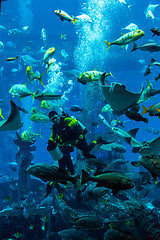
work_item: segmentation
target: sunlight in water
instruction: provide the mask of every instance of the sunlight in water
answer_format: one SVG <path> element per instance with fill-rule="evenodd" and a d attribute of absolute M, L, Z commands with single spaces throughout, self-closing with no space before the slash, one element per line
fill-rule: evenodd
<path fill-rule="evenodd" d="M 70 80 L 66 82 L 64 80 L 63 74 L 61 70 L 61 64 L 60 62 L 56 63 L 56 61 L 54 64 L 50 66 L 48 76 L 48 83 L 45 87 L 45 91 L 51 91 L 57 94 L 63 94 L 63 95 L 60 102 L 61 102 L 61 105 L 68 101 L 68 96 L 67 96 L 73 89 L 73 85 L 74 85 L 72 80 Z"/>
<path fill-rule="evenodd" d="M 29 26 L 29 29 L 32 29 L 33 19 L 33 14 L 31 10 L 31 0 L 17 0 L 19 13 L 20 15 L 20 27 Z"/>
<path fill-rule="evenodd" d="M 77 32 L 79 39 L 78 44 L 75 50 L 74 54 L 74 58 L 77 69 L 81 71 L 89 70 L 89 68 L 95 68 L 95 66 L 102 69 L 104 68 L 104 64 L 106 56 L 106 47 L 104 43 L 106 30 L 109 29 L 108 21 L 106 19 L 106 12 L 107 6 L 106 1 L 102 0 L 96 1 L 98 0 L 88 0 L 88 3 L 84 5 L 82 3 L 82 13 L 84 13 L 88 15 L 92 19 L 92 23 L 83 23 L 80 27 L 78 24 L 77 28 Z"/>

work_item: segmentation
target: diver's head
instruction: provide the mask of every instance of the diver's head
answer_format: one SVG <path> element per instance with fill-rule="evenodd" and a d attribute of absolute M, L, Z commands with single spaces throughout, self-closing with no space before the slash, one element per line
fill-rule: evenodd
<path fill-rule="evenodd" d="M 50 120 L 54 123 L 57 122 L 60 117 L 56 111 L 51 111 L 50 113 L 49 111 L 49 116 Z"/>

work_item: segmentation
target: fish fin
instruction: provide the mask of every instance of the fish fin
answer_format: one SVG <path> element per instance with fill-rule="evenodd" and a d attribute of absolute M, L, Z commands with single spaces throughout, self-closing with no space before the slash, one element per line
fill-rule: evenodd
<path fill-rule="evenodd" d="M 86 171 L 82 169 L 82 175 L 81 184 L 83 184 L 89 181 L 90 180 L 90 176 Z"/>
<path fill-rule="evenodd" d="M 81 185 L 80 179 L 80 175 L 77 175 L 72 177 L 72 182 L 71 180 L 72 184 L 76 187 L 74 188 L 80 189 Z"/>
<path fill-rule="evenodd" d="M 129 144 L 131 144 L 131 137 L 125 137 L 125 141 Z"/>
<path fill-rule="evenodd" d="M 116 78 L 112 75 L 111 70 L 109 74 L 109 75 L 113 77 L 114 78 Z"/>
<path fill-rule="evenodd" d="M 89 77 L 91 78 L 95 76 L 95 74 L 93 74 Z"/>
<path fill-rule="evenodd" d="M 152 85 L 148 79 L 147 80 L 147 88 L 148 88 Z"/>
<path fill-rule="evenodd" d="M 43 138 L 40 132 L 41 132 L 41 127 L 38 133 L 39 137 L 43 139 Z"/>
<path fill-rule="evenodd" d="M 142 106 L 143 110 L 142 115 L 146 114 L 148 111 L 148 110 L 144 105 Z"/>
<path fill-rule="evenodd" d="M 130 135 L 131 135 L 131 137 L 135 138 L 137 133 L 139 129 L 140 128 L 134 128 L 136 129 L 132 129 L 126 132 Z"/>
<path fill-rule="evenodd" d="M 0 109 L 0 117 L 5 120 L 5 119 L 2 114 L 2 109 Z"/>
<path fill-rule="evenodd" d="M 47 73 L 48 75 L 49 67 L 50 65 L 48 63 L 47 69 Z"/>
<path fill-rule="evenodd" d="M 127 6 L 130 11 L 131 11 L 131 9 L 132 5 L 129 5 Z"/>
<path fill-rule="evenodd" d="M 41 84 L 44 86 L 42 79 L 42 77 L 44 73 L 44 71 L 38 78 Z"/>
<path fill-rule="evenodd" d="M 47 73 L 48 75 L 49 68 L 54 62 L 55 64 L 55 61 L 54 61 L 50 63 L 48 63 L 47 69 Z"/>
<path fill-rule="evenodd" d="M 107 51 L 109 50 L 111 43 L 106 41 L 104 41 L 107 45 L 108 46 Z"/>
<path fill-rule="evenodd" d="M 112 189 L 113 196 L 115 196 L 119 191 L 119 189 Z"/>
<path fill-rule="evenodd" d="M 144 118 L 144 122 L 148 124 L 149 118 Z"/>
<path fill-rule="evenodd" d="M 149 66 L 152 66 L 155 61 L 156 63 L 155 59 L 152 58 L 150 63 Z"/>
<path fill-rule="evenodd" d="M 155 108 L 157 112 L 160 112 L 160 109 Z"/>
<path fill-rule="evenodd" d="M 126 45 L 122 45 L 121 48 L 122 48 Z"/>
<path fill-rule="evenodd" d="M 73 22 L 74 25 L 78 19 L 73 19 L 72 23 Z"/>
<path fill-rule="evenodd" d="M 141 166 L 142 165 L 140 161 L 132 161 L 131 164 L 132 166 L 137 167 Z"/>
<path fill-rule="evenodd" d="M 156 60 L 152 58 L 148 66 L 148 67 L 153 66 L 156 61 L 154 61 Z M 152 51 L 151 50 L 151 52 L 152 52 Z"/>
<path fill-rule="evenodd" d="M 149 109 L 155 106 L 155 104 L 154 104 L 150 106 Z"/>
<path fill-rule="evenodd" d="M 157 176 L 153 173 L 151 173 L 152 177 L 155 179 L 157 179 Z"/>
<path fill-rule="evenodd" d="M 134 41 L 133 50 L 132 48 L 131 52 L 136 50 L 137 48 L 138 47 L 136 43 Z"/>
<path fill-rule="evenodd" d="M 33 96 L 32 101 L 34 101 L 35 95 L 38 94 L 38 89 L 34 94 L 33 92 Z"/>

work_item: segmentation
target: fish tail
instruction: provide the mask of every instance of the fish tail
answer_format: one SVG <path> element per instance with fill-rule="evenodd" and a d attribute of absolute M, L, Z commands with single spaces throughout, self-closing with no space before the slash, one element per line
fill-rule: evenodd
<path fill-rule="evenodd" d="M 36 92 L 32 94 L 33 96 L 32 101 L 34 101 L 35 96 L 38 92 L 38 89 Z"/>
<path fill-rule="evenodd" d="M 109 50 L 111 43 L 106 41 L 104 41 L 107 45 L 108 46 L 107 51 Z"/>
<path fill-rule="evenodd" d="M 15 59 L 18 59 L 18 56 L 16 56 Z"/>
<path fill-rule="evenodd" d="M 38 78 L 41 84 L 44 86 L 42 79 L 42 77 L 44 73 L 44 71 Z"/>
<path fill-rule="evenodd" d="M 144 105 L 142 106 L 143 110 L 142 115 L 146 114 L 148 111 L 148 110 Z"/>
<path fill-rule="evenodd" d="M 38 136 L 43 139 L 42 135 L 41 134 L 41 127 L 38 133 Z"/>
<path fill-rule="evenodd" d="M 2 109 L 0 109 L 0 117 L 5 120 L 5 119 L 2 114 Z"/>
<path fill-rule="evenodd" d="M 89 181 L 90 181 L 90 176 L 86 171 L 82 169 L 82 175 L 81 184 L 83 184 Z"/>
<path fill-rule="evenodd" d="M 144 118 L 144 122 L 148 124 L 149 119 L 148 118 Z"/>
<path fill-rule="evenodd" d="M 111 70 L 109 74 L 109 75 L 113 77 L 114 78 L 115 78 L 111 72 Z"/>
<path fill-rule="evenodd" d="M 48 63 L 47 70 L 47 75 L 49 70 L 49 69 L 52 64 L 56 62 L 54 61 L 50 63 Z"/>
<path fill-rule="evenodd" d="M 152 85 L 148 79 L 147 80 L 147 87 L 148 89 L 151 85 L 152 87 Z"/>
<path fill-rule="evenodd" d="M 73 19 L 72 23 L 73 22 L 74 25 L 78 19 Z"/>

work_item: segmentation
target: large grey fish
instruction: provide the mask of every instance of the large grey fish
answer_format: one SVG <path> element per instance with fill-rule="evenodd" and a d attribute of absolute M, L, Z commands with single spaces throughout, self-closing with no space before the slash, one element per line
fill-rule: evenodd
<path fill-rule="evenodd" d="M 110 171 L 100 174 L 96 176 L 90 176 L 86 171 L 82 170 L 82 177 L 81 184 L 83 184 L 89 181 L 92 181 L 97 182 L 97 187 L 105 187 L 111 189 L 112 189 L 113 195 L 117 194 L 120 190 L 124 190 L 129 189 L 134 187 L 134 185 L 129 177 L 123 173 L 115 171 Z"/>
<path fill-rule="evenodd" d="M 41 63 L 39 62 L 42 60 L 37 60 L 33 58 L 28 55 L 24 55 L 20 57 L 20 62 L 21 62 L 25 65 L 29 65 L 33 67 L 34 66 L 36 66 Z"/>
<path fill-rule="evenodd" d="M 139 161 L 132 161 L 131 163 L 134 167 L 138 167 L 142 165 L 145 168 L 149 171 L 154 179 L 156 179 L 156 177 L 160 177 L 160 158 L 156 157 L 142 156 L 140 156 L 139 159 Z"/>
<path fill-rule="evenodd" d="M 89 239 L 88 236 L 88 234 L 81 230 L 75 228 L 71 228 L 69 229 L 65 229 L 58 232 L 58 235 L 62 238 L 60 239 L 69 240 L 73 239 L 80 240 Z"/>
<path fill-rule="evenodd" d="M 148 42 L 150 43 L 143 44 L 138 46 L 136 43 L 134 43 L 133 48 L 131 51 L 131 52 L 136 50 L 139 49 L 143 51 L 148 51 L 153 52 L 160 51 L 160 44 L 158 44 L 154 42 Z"/>
<path fill-rule="evenodd" d="M 43 92 L 39 94 L 36 94 L 34 98 L 40 101 L 45 100 L 56 100 L 61 99 L 62 95 L 58 95 L 53 93 L 54 92 Z"/>
<path fill-rule="evenodd" d="M 160 137 L 157 138 L 152 140 L 151 140 L 142 144 L 144 145 L 140 148 L 139 153 L 142 155 L 150 156 L 151 157 L 153 156 L 158 157 L 160 153 Z"/>
<path fill-rule="evenodd" d="M 134 105 L 139 99 L 142 93 L 143 89 L 143 87 L 139 93 L 137 93 L 131 92 L 126 89 L 125 85 L 121 84 L 117 82 L 112 82 L 114 83 L 105 85 L 105 74 L 102 74 L 100 78 L 99 83 L 102 93 L 106 101 L 112 108 L 115 112 L 121 113 L 123 112 Z"/>
<path fill-rule="evenodd" d="M 136 128 L 129 131 L 128 132 L 116 127 L 113 127 L 112 129 L 115 134 L 116 134 L 122 139 L 126 142 L 134 147 L 141 147 L 143 146 L 140 142 L 135 139 L 136 134 L 139 129 L 140 128 Z"/>
<path fill-rule="evenodd" d="M 76 219 L 75 223 L 75 227 L 79 229 L 89 230 L 92 231 L 100 229 L 103 227 L 103 223 L 95 216 L 91 216 L 91 215 L 89 216 L 84 216 L 80 217 L 77 219 Z"/>
<path fill-rule="evenodd" d="M 75 186 L 77 186 L 77 177 L 70 176 L 65 169 L 56 167 L 56 166 L 50 164 L 44 163 L 37 163 L 39 164 L 35 164 L 29 167 L 28 167 L 26 171 L 30 174 L 46 182 L 48 181 L 52 181 L 64 184 L 67 184 L 67 181 L 69 181 Z"/>
<path fill-rule="evenodd" d="M 37 91 L 34 93 L 31 92 L 26 86 L 26 84 L 15 84 L 10 88 L 9 92 L 13 97 L 16 96 L 20 98 L 20 100 L 25 97 L 32 95 L 34 100 L 35 94 L 36 96 Z"/>
<path fill-rule="evenodd" d="M 6 131 L 17 130 L 22 127 L 22 124 L 20 115 L 19 110 L 16 104 L 11 100 L 10 102 L 11 104 L 11 112 L 7 120 L 4 120 L 0 121 L 0 131 Z"/>
<path fill-rule="evenodd" d="M 83 189 L 77 191 L 76 197 L 78 201 L 84 200 L 88 201 L 89 200 L 96 200 L 96 201 L 101 197 L 109 193 L 111 191 L 104 187 L 95 187 L 95 186 L 91 188 L 90 186 L 92 185 L 87 186 L 89 187 L 85 187 L 85 189 L 81 188 Z"/>

